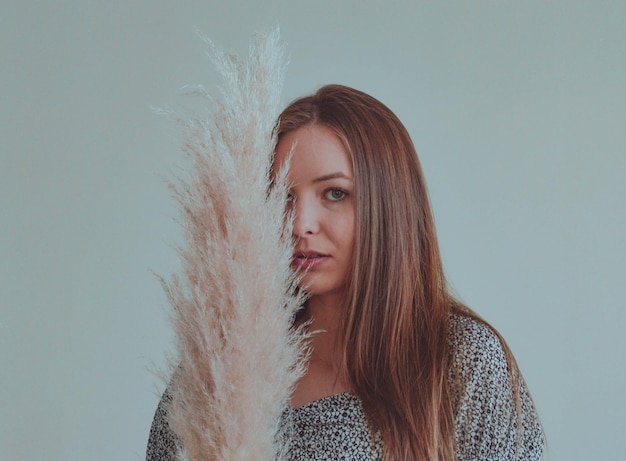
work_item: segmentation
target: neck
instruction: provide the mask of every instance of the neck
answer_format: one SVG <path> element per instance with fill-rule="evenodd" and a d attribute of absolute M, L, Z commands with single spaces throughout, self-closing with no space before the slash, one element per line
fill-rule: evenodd
<path fill-rule="evenodd" d="M 335 367 L 340 363 L 341 353 L 341 346 L 339 334 L 341 325 L 342 309 L 344 308 L 339 296 L 331 297 L 312 296 L 307 302 L 307 310 L 303 320 L 309 322 L 308 330 L 313 333 L 311 340 L 312 353 L 311 360 L 318 360 Z"/>
<path fill-rule="evenodd" d="M 343 304 L 337 299 L 326 297 L 313 296 L 308 299 L 306 310 L 300 322 L 308 322 L 307 328 L 311 334 L 309 345 L 311 352 L 305 373 L 298 382 L 292 395 L 291 405 L 297 408 L 312 401 L 331 395 L 351 390 L 342 362 L 342 351 L 340 339 L 340 333 Z"/>

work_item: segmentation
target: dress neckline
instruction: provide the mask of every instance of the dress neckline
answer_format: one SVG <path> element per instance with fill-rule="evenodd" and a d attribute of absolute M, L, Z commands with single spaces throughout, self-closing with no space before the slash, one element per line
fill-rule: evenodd
<path fill-rule="evenodd" d="M 309 402 L 305 404 L 298 407 L 293 407 L 289 404 L 289 409 L 292 411 L 296 411 L 305 410 L 309 408 L 315 407 L 333 400 L 341 400 L 342 398 L 357 399 L 359 398 L 356 395 L 348 391 L 344 391 L 336 394 L 331 394 Z"/>

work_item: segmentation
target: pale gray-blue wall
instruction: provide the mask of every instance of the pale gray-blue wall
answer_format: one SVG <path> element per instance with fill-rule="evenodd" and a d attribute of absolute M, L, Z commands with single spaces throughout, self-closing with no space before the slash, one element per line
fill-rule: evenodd
<path fill-rule="evenodd" d="M 231 51 L 244 54 L 252 32 L 279 23 L 291 57 L 284 94 L 285 101 L 332 81 L 358 87 L 387 103 L 406 124 L 419 151 L 430 187 L 447 274 L 459 295 L 500 329 L 516 354 L 538 406 L 550 444 L 548 460 L 609 460 L 623 458 L 626 375 L 625 300 L 626 2 L 531 1 L 501 2 L 366 1 L 266 2 L 261 1 L 73 1 L 5 2 L 0 7 L 0 438 L 3 460 L 141 460 L 161 383 L 150 370 L 165 368 L 165 354 L 173 349 L 164 296 L 151 270 L 166 275 L 178 267 L 171 245 L 180 239 L 175 208 L 164 182 L 183 163 L 174 126 L 150 112 L 150 107 L 194 104 L 178 92 L 184 84 L 218 83 L 194 30 L 200 30 Z"/>

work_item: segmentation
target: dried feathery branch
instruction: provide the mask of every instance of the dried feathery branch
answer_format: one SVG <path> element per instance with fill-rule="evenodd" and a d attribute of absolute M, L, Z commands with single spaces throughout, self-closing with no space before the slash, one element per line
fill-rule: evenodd
<path fill-rule="evenodd" d="M 297 281 L 288 266 L 292 255 L 290 221 L 285 216 L 286 185 L 284 168 L 271 185 L 270 171 L 276 140 L 273 130 L 279 111 L 280 95 L 284 71 L 283 50 L 277 30 L 253 38 L 247 60 L 225 54 L 206 38 L 208 53 L 224 79 L 220 98 L 204 92 L 211 112 L 205 117 L 177 117 L 184 127 L 184 149 L 193 164 L 189 179 L 172 188 L 181 209 L 186 242 L 178 249 L 183 270 L 162 283 L 173 309 L 172 320 L 176 335 L 180 364 L 171 383 L 173 401 L 169 410 L 169 423 L 184 447 L 178 456 L 182 460 L 276 460 L 284 456 L 284 446 L 278 435 L 280 416 L 287 404 L 293 386 L 303 369 L 303 332 L 291 328 L 294 314 L 302 302 L 295 289 Z"/>

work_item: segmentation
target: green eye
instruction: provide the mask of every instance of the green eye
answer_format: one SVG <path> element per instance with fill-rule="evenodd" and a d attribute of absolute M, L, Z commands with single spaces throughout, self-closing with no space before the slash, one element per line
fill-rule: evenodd
<path fill-rule="evenodd" d="M 344 198 L 347 194 L 343 190 L 339 189 L 329 189 L 326 193 L 325 195 L 328 200 L 333 201 L 338 201 Z"/>

